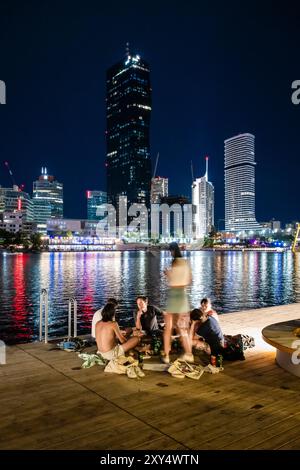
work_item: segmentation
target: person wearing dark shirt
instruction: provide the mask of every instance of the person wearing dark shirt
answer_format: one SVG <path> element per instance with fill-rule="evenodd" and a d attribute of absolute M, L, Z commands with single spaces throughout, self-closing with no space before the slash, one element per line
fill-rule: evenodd
<path fill-rule="evenodd" d="M 221 353 L 223 349 L 224 345 L 224 337 L 222 332 L 218 321 L 213 317 L 204 312 L 199 309 L 194 309 L 191 313 L 191 334 L 193 346 L 197 349 L 201 349 L 205 350 L 208 354 L 217 355 Z"/>
<path fill-rule="evenodd" d="M 134 317 L 135 325 L 136 329 L 144 331 L 148 335 L 153 335 L 153 333 L 159 331 L 158 320 L 157 316 L 162 316 L 163 312 L 156 307 L 148 304 L 148 297 L 144 296 L 138 296 L 136 300 L 137 308 L 134 313 Z"/>

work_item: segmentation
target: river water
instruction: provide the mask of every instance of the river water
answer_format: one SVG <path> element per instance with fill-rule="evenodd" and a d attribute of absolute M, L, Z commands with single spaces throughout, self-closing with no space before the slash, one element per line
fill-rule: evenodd
<path fill-rule="evenodd" d="M 122 325 L 131 324 L 137 294 L 148 295 L 151 303 L 163 308 L 166 304 L 167 286 L 163 270 L 170 265 L 171 259 L 168 251 L 155 254 L 141 252 L 100 252 L 90 253 L 0 254 L 0 338 L 9 344 L 30 341 L 37 339 L 39 324 L 39 298 L 41 289 L 46 288 L 49 293 L 49 336 L 65 335 L 67 331 L 68 299 L 75 296 L 78 303 L 78 333 L 89 333 L 93 312 L 102 306 L 108 297 L 116 297 L 120 303 L 118 322 Z M 185 254 L 191 264 L 193 275 L 192 285 L 188 289 L 191 305 L 197 307 L 202 297 L 207 296 L 211 297 L 215 308 L 220 314 L 224 313 L 269 306 L 280 305 L 300 301 L 300 252 L 294 255 L 290 252 L 279 253 L 267 252 L 217 252 L 199 251 Z"/>

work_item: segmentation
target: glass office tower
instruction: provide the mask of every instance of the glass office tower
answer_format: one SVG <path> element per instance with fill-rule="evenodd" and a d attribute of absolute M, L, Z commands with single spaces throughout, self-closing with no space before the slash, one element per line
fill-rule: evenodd
<path fill-rule="evenodd" d="M 108 201 L 118 207 L 118 196 L 126 196 L 128 205 L 135 203 L 146 203 L 148 208 L 150 201 L 151 175 L 150 140 L 151 90 L 149 65 L 137 55 L 132 55 L 128 52 L 125 58 L 110 68 L 107 72 L 107 112 L 106 116 L 107 120 L 106 140 L 107 146 L 106 164 L 107 174 L 107 191 Z"/>

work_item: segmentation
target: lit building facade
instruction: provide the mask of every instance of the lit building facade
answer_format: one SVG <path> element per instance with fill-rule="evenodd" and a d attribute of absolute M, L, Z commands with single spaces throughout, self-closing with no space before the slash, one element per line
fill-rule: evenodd
<path fill-rule="evenodd" d="M 256 220 L 255 213 L 255 136 L 248 133 L 244 133 L 225 140 L 225 231 L 245 231 L 258 230 L 260 227 Z"/>
<path fill-rule="evenodd" d="M 99 220 L 103 218 L 105 216 L 101 216 L 97 215 L 97 208 L 102 205 L 107 203 L 107 193 L 103 191 L 93 190 L 89 190 L 86 192 L 87 200 L 87 216 L 88 220 Z"/>
<path fill-rule="evenodd" d="M 32 221 L 28 221 L 25 216 L 23 210 L 14 210 L 6 213 L 6 211 L 0 214 L 0 229 L 5 230 L 11 233 L 16 233 L 21 232 L 26 235 L 29 235 L 36 231 L 36 224 Z"/>
<path fill-rule="evenodd" d="M 33 202 L 29 194 L 25 192 L 20 190 L 18 186 L 15 185 L 11 188 L 4 188 L 0 186 L 0 214 L 6 212 L 11 212 L 18 211 L 22 214 L 23 220 L 30 222 L 34 220 L 34 211 Z"/>
<path fill-rule="evenodd" d="M 57 218 L 57 219 L 52 218 L 47 221 L 47 233 L 49 237 L 49 251 L 95 251 L 112 250 L 116 249 L 116 239 L 112 237 L 99 237 L 97 231 L 98 221 L 94 220 L 66 219 Z"/>
<path fill-rule="evenodd" d="M 106 159 L 107 181 L 107 190 L 108 202 L 117 207 L 119 196 L 127 196 L 128 205 L 135 203 L 143 203 L 149 206 L 150 200 L 151 174 L 150 141 L 151 90 L 149 65 L 137 55 L 131 55 L 127 53 L 125 59 L 119 62 L 107 71 L 106 112 L 107 125 L 106 136 L 107 152 Z"/>
<path fill-rule="evenodd" d="M 39 232 L 44 233 L 46 232 L 47 224 L 47 220 L 51 218 L 63 218 L 63 184 L 58 182 L 55 177 L 47 174 L 47 168 L 42 168 L 41 174 L 38 180 L 33 183 L 33 193 L 34 215 L 34 219 L 37 224 L 37 228 Z"/>
<path fill-rule="evenodd" d="M 164 178 L 159 176 L 157 177 L 152 178 L 151 183 L 151 203 L 153 204 L 159 204 L 162 197 L 167 197 L 168 195 L 168 178 Z"/>
<path fill-rule="evenodd" d="M 59 235 L 63 236 L 68 234 L 74 236 L 78 236 L 97 237 L 97 229 L 98 221 L 92 220 L 70 219 L 52 218 L 47 220 L 47 234 L 50 236 L 55 235 Z"/>
<path fill-rule="evenodd" d="M 212 229 L 214 225 L 214 187 L 208 179 L 208 157 L 206 157 L 206 172 L 204 176 L 200 178 L 196 178 L 192 185 L 192 193 L 193 215 L 193 221 L 194 237 L 197 239 L 201 239 L 208 235 Z"/>

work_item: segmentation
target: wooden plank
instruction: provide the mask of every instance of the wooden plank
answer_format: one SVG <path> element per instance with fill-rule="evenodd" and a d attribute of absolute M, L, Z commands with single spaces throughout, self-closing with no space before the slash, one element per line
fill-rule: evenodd
<path fill-rule="evenodd" d="M 225 371 L 216 376 L 204 374 L 198 382 L 187 379 L 180 381 L 165 373 L 146 372 L 146 377 L 141 380 L 130 380 L 125 376 L 104 373 L 102 368 L 80 369 L 81 362 L 76 354 L 52 349 L 54 345 L 32 344 L 17 346 L 8 349 L 8 365 L 0 367 L 0 448 L 21 449 L 116 449 L 168 449 L 193 448 L 197 449 L 234 448 L 297 448 L 300 417 L 294 404 L 298 402 L 300 387 L 299 379 L 280 369 L 274 362 L 275 354 L 260 347 L 246 352 L 246 362 L 225 362 Z M 257 333 L 262 326 L 284 319 L 285 313 L 298 316 L 299 304 L 288 308 L 262 309 L 267 312 L 257 311 L 225 315 L 221 320 L 232 331 L 244 332 L 248 329 Z M 127 430 L 120 434 L 122 426 Z"/>
<path fill-rule="evenodd" d="M 133 419 L 125 424 L 127 425 L 122 429 L 118 426 L 108 423 L 106 428 L 88 435 L 77 438 L 70 441 L 66 441 L 59 445 L 55 446 L 51 446 L 51 449 L 70 449 L 79 450 L 83 449 L 88 450 L 98 449 L 105 450 L 123 449 L 125 450 L 135 448 L 138 446 L 143 447 L 159 438 L 163 437 L 163 434 L 147 425 L 135 419 Z"/>
<path fill-rule="evenodd" d="M 282 450 L 300 450 L 300 437 L 296 436 L 298 437 L 295 439 L 290 440 L 290 441 L 283 444 L 281 444 L 275 449 Z"/>

